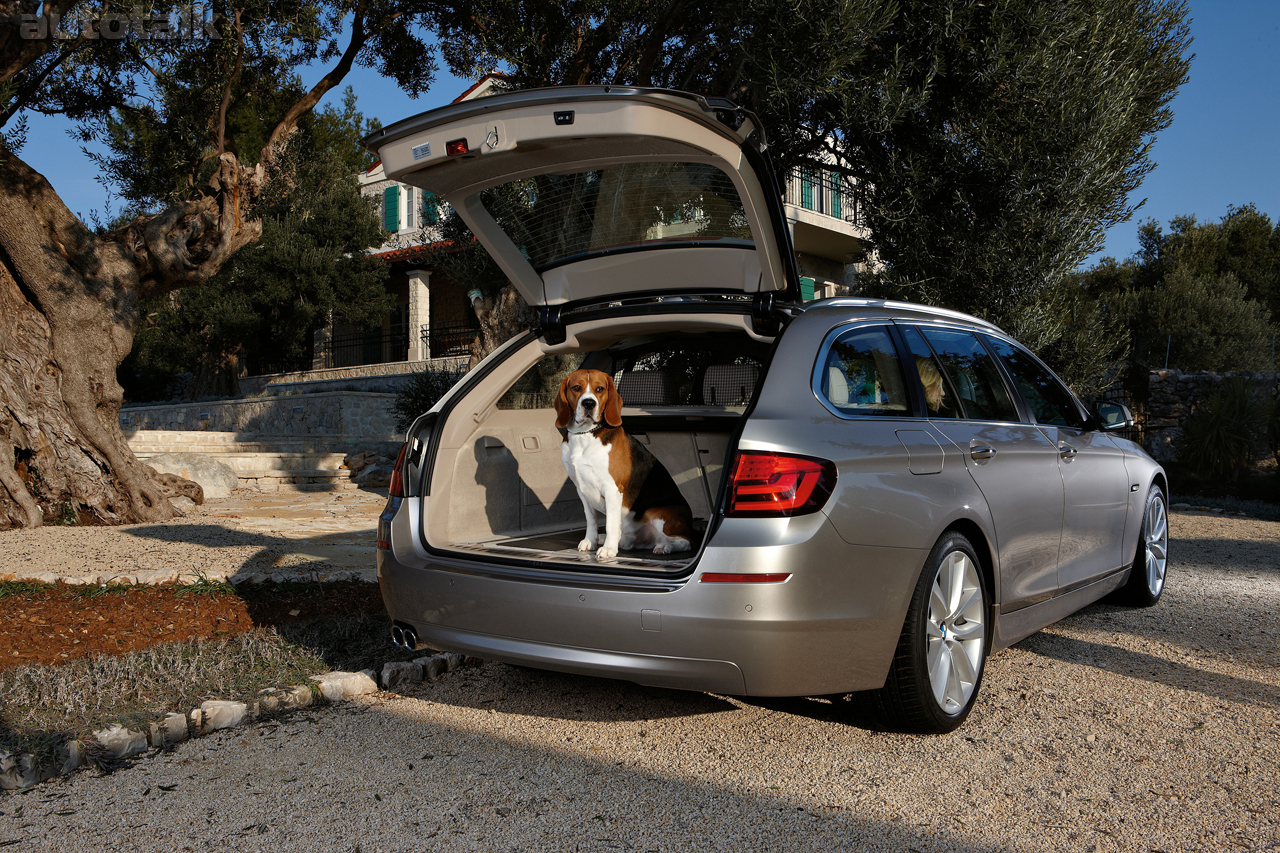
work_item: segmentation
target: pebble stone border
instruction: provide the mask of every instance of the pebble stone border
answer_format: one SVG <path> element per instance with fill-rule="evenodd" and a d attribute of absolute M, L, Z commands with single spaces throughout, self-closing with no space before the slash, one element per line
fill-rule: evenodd
<path fill-rule="evenodd" d="M 201 581 L 226 582 L 236 585 L 243 583 L 261 584 L 269 581 L 279 584 L 287 582 L 326 582 L 357 581 L 376 582 L 373 569 L 366 571 L 347 570 L 343 571 L 271 572 L 236 573 L 229 575 L 182 572 L 170 569 L 162 569 L 123 574 L 93 573 L 81 576 L 65 576 L 46 571 L 27 574 L 19 572 L 0 575 L 0 581 L 34 582 L 52 584 L 60 582 L 73 586 L 123 584 L 138 586 L 174 583 L 180 585 L 193 584 Z"/>
<path fill-rule="evenodd" d="M 51 756 L 43 758 L 29 753 L 16 754 L 0 751 L 0 790 L 21 790 L 87 766 L 109 766 L 147 751 L 169 748 L 190 738 L 244 725 L 262 717 L 304 708 L 320 702 L 336 703 L 376 692 L 380 675 L 382 689 L 389 690 L 402 685 L 434 680 L 465 665 L 480 666 L 484 661 L 456 653 L 442 652 L 408 661 L 386 662 L 380 674 L 371 669 L 355 672 L 334 671 L 311 677 L 312 685 L 263 689 L 256 700 L 249 702 L 218 700 L 206 701 L 186 714 L 168 713 L 160 720 L 149 724 L 146 731 L 134 730 L 114 723 L 83 738 L 69 740 Z"/>

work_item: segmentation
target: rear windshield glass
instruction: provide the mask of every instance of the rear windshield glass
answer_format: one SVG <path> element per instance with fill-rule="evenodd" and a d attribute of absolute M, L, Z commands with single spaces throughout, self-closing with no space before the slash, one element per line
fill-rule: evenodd
<path fill-rule="evenodd" d="M 713 245 L 750 248 L 754 245 L 740 196 L 729 177 L 715 166 L 692 163 L 632 163 L 579 173 L 542 175 L 504 184 L 481 193 L 483 205 L 538 271 L 567 262 L 616 251 L 686 245 Z"/>

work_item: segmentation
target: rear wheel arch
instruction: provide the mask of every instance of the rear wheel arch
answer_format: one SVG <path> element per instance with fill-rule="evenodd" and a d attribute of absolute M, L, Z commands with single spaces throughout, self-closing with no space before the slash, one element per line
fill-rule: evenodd
<path fill-rule="evenodd" d="M 967 538 L 979 557 L 979 567 L 991 596 L 990 606 L 994 613 L 1000 600 L 1000 590 L 996 579 L 994 555 L 986 533 L 978 523 L 969 518 L 960 518 L 951 522 L 941 536 L 953 531 L 961 534 Z"/>

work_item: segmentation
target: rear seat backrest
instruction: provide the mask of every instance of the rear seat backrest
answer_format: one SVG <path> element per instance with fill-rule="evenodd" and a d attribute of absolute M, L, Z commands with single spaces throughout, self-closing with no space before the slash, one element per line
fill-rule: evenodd
<path fill-rule="evenodd" d="M 749 405 L 759 376 L 759 369 L 754 365 L 721 365 L 710 365 L 705 372 L 702 385 L 702 396 L 704 405 L 725 406 Z"/>
<path fill-rule="evenodd" d="M 674 404 L 673 398 L 671 376 L 665 371 L 627 371 L 618 379 L 617 389 L 624 406 L 670 406 Z"/>

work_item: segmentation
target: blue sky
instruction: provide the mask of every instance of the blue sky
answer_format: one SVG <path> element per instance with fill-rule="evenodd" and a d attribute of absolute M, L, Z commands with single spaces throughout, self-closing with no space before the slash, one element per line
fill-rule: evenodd
<path fill-rule="evenodd" d="M 1151 217 L 1164 224 L 1176 215 L 1193 214 L 1203 221 L 1221 218 L 1230 206 L 1253 203 L 1274 219 L 1280 216 L 1280 168 L 1276 168 L 1280 143 L 1280 75 L 1276 66 L 1280 51 L 1280 3 L 1275 0 L 1191 0 L 1194 58 L 1189 79 L 1173 102 L 1174 122 L 1157 140 L 1152 153 L 1157 166 L 1131 200 L 1146 200 L 1131 222 L 1118 224 L 1108 234 L 1104 254 L 1123 259 L 1136 251 L 1138 222 Z M 28 141 L 22 157 L 49 179 L 72 211 L 84 217 L 104 209 L 107 194 L 95 179 L 96 169 L 66 132 L 66 121 L 32 115 Z M 345 83 L 354 87 L 361 111 L 388 123 L 449 102 L 471 83 L 441 71 L 431 91 L 416 101 L 407 97 L 392 84 L 368 69 L 355 69 Z M 342 94 L 335 90 L 326 100 L 335 102 Z"/>

